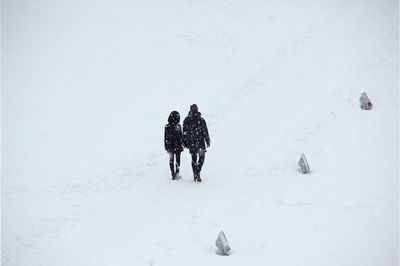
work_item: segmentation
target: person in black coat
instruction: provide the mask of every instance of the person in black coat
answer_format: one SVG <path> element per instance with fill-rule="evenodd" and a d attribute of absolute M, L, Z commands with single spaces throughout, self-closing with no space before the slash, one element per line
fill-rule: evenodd
<path fill-rule="evenodd" d="M 188 115 L 185 119 L 183 123 L 183 138 L 185 147 L 189 149 L 192 159 L 192 166 L 194 177 L 194 181 L 201 182 L 200 174 L 205 158 L 206 146 L 209 147 L 210 145 L 210 139 L 206 123 L 206 121 L 202 118 L 200 113 L 196 104 L 190 105 L 190 111 Z"/>
<path fill-rule="evenodd" d="M 172 178 L 174 180 L 180 178 L 179 170 L 180 166 L 180 156 L 183 149 L 183 137 L 181 125 L 179 124 L 180 120 L 180 116 L 177 111 L 173 111 L 169 116 L 168 120 L 168 124 L 166 124 L 164 134 L 164 143 L 165 149 L 169 155 L 169 164 L 171 172 Z M 176 162 L 174 166 L 174 159 L 176 159 Z"/>

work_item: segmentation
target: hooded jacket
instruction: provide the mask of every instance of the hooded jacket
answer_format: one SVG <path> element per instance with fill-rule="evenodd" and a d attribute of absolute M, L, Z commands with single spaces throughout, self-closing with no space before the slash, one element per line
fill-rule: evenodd
<path fill-rule="evenodd" d="M 179 125 L 180 120 L 180 116 L 178 112 L 177 111 L 173 111 L 169 116 L 168 120 L 168 124 L 165 125 L 164 138 L 164 146 L 166 151 L 174 153 L 181 152 L 183 151 L 183 141 L 182 128 L 180 124 Z"/>
<path fill-rule="evenodd" d="M 201 149 L 206 150 L 206 143 L 208 147 L 210 144 L 210 139 L 206 122 L 201 116 L 201 113 L 197 111 L 191 110 L 188 115 L 185 119 L 183 123 L 183 136 L 185 147 L 189 148 L 190 153 L 197 153 Z"/>

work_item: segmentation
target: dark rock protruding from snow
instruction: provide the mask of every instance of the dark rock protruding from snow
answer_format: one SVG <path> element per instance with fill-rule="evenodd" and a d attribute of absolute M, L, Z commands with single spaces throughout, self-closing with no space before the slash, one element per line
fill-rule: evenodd
<path fill-rule="evenodd" d="M 307 174 L 310 173 L 310 168 L 303 152 L 301 155 L 301 157 L 298 163 L 300 167 L 300 169 L 303 174 Z"/>
<path fill-rule="evenodd" d="M 218 236 L 215 243 L 218 249 L 218 254 L 223 255 L 229 255 L 231 251 L 231 249 L 229 245 L 225 235 L 223 231 L 221 231 Z"/>
<path fill-rule="evenodd" d="M 371 110 L 372 108 L 372 104 L 370 100 L 365 92 L 364 91 L 361 95 L 359 102 L 360 100 L 360 107 L 364 110 Z"/>

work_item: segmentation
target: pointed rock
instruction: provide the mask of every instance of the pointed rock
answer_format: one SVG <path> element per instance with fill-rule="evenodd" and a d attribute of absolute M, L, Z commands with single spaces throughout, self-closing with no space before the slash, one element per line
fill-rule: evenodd
<path fill-rule="evenodd" d="M 303 152 L 301 155 L 300 161 L 299 159 L 298 165 L 300 166 L 300 169 L 303 174 L 307 174 L 310 173 L 310 168 Z"/>
<path fill-rule="evenodd" d="M 231 249 L 229 245 L 225 235 L 223 231 L 221 231 L 218 236 L 215 243 L 218 249 L 218 254 L 223 255 L 229 255 L 231 251 Z"/>
<path fill-rule="evenodd" d="M 360 107 L 364 110 L 371 110 L 372 108 L 372 104 L 370 100 L 365 92 L 364 91 L 361 95 L 359 102 L 360 100 Z"/>

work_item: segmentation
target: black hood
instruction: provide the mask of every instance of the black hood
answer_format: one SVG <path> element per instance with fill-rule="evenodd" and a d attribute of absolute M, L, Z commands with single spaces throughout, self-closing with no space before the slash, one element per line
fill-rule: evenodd
<path fill-rule="evenodd" d="M 176 111 L 172 111 L 169 116 L 168 119 L 168 123 L 174 125 L 179 124 L 180 120 L 180 116 L 178 112 Z"/>

